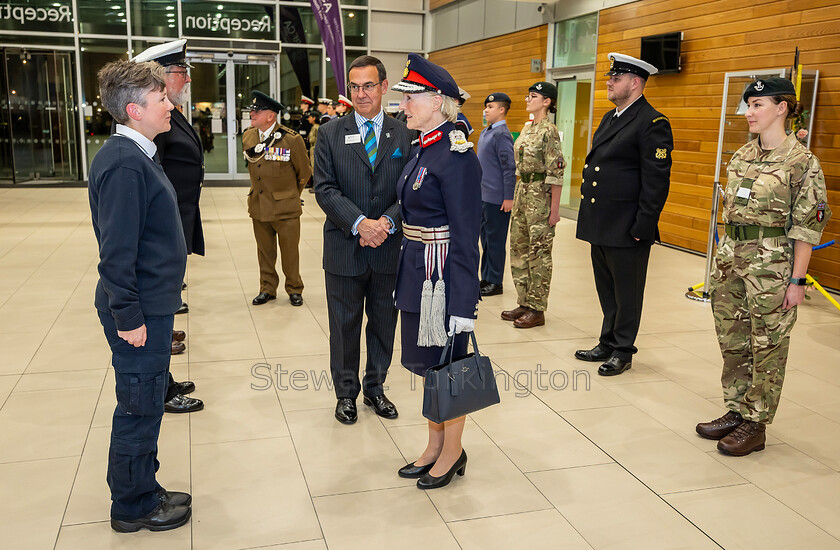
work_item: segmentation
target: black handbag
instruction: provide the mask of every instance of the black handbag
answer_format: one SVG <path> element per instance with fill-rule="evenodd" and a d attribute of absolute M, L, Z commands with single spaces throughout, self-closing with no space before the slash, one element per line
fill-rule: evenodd
<path fill-rule="evenodd" d="M 496 384 L 490 358 L 479 354 L 475 334 L 470 332 L 474 352 L 453 361 L 454 345 L 454 335 L 449 338 L 441 355 L 440 364 L 427 370 L 425 374 L 424 387 L 423 416 L 437 424 L 472 413 L 500 402 L 500 398 Z"/>

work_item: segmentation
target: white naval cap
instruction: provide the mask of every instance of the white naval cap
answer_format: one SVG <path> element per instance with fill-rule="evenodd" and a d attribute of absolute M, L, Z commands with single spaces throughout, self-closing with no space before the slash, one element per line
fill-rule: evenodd
<path fill-rule="evenodd" d="M 301 103 L 305 103 L 309 105 L 313 105 L 315 103 L 312 99 L 305 95 L 301 95 L 300 102 Z"/>
<path fill-rule="evenodd" d="M 327 105 L 331 105 L 332 104 L 332 100 L 328 98 L 323 97 L 319 97 L 318 99 L 318 103 Z"/>
<path fill-rule="evenodd" d="M 649 76 L 658 72 L 657 68 L 651 64 L 636 58 L 620 53 L 611 52 L 607 55 L 610 61 L 610 69 L 604 76 L 610 76 L 628 73 L 640 76 L 646 80 Z"/>
<path fill-rule="evenodd" d="M 458 87 L 459 94 L 461 99 L 461 101 L 465 101 L 471 98 L 471 96 L 467 91 L 460 87 Z"/>
<path fill-rule="evenodd" d="M 186 38 L 177 40 L 153 46 L 145 50 L 133 58 L 132 61 L 137 62 L 141 62 L 154 61 L 163 66 L 177 65 L 184 67 L 193 67 L 186 62 Z"/>
<path fill-rule="evenodd" d="M 352 101 L 345 96 L 339 93 L 338 98 L 338 102 L 348 107 L 348 108 L 353 107 Z"/>

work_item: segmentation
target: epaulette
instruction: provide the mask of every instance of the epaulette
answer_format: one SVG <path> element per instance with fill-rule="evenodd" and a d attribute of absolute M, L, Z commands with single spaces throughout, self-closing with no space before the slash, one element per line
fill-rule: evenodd
<path fill-rule="evenodd" d="M 296 134 L 296 132 L 292 129 L 286 126 L 279 124 L 278 125 L 279 129 L 284 132 L 288 134 Z"/>
<path fill-rule="evenodd" d="M 462 130 L 453 130 L 449 132 L 449 137 L 451 145 L 450 150 L 459 152 L 460 153 L 464 153 L 474 146 L 473 143 L 468 141 Z"/>
<path fill-rule="evenodd" d="M 668 121 L 669 123 L 669 119 L 665 116 L 660 116 L 652 120 L 652 124 L 662 120 Z"/>

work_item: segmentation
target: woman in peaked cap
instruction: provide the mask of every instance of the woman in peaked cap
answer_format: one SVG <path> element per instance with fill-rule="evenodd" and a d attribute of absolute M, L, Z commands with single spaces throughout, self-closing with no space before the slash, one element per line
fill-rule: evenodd
<path fill-rule="evenodd" d="M 463 132 L 456 129 L 459 93 L 458 86 L 447 71 L 416 54 L 409 54 L 402 80 L 391 88 L 405 94 L 399 108 L 406 113 L 408 128 L 421 131 L 420 139 L 397 184 L 397 195 L 401 205 L 404 238 L 398 267 L 395 300 L 401 316 L 402 365 L 413 373 L 423 376 L 428 368 L 437 365 L 448 337 L 454 335 L 454 357 L 466 355 L 468 335 L 473 329 L 478 310 L 479 290 L 478 268 L 479 258 L 478 242 L 481 216 L 480 164 Z M 457 473 L 464 476 L 467 456 L 461 445 L 465 416 L 438 424 L 429 420 L 429 442 L 417 460 L 400 469 L 400 477 L 418 478 L 417 486 L 423 490 L 446 486 Z"/>

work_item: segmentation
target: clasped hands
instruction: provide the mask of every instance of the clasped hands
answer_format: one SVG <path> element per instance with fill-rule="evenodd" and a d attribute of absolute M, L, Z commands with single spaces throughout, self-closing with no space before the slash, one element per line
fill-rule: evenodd
<path fill-rule="evenodd" d="M 377 220 L 366 218 L 362 219 L 357 226 L 357 230 L 359 235 L 359 244 L 362 246 L 368 246 L 374 248 L 380 246 L 390 234 L 391 224 L 384 215 Z"/>

